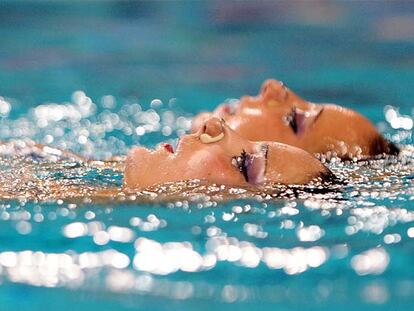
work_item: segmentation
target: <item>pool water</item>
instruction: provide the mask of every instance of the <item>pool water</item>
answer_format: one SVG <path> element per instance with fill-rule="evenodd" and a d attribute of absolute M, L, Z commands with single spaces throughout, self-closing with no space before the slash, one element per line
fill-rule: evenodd
<path fill-rule="evenodd" d="M 153 2 L 29 3 L 7 1 L 0 5 L 2 47 L 0 63 L 0 139 L 17 141 L 27 139 L 78 153 L 95 161 L 84 163 L 71 160 L 57 161 L 52 157 L 14 156 L 4 150 L 0 165 L 1 202 L 0 208 L 0 310 L 207 310 L 215 308 L 222 310 L 333 310 L 410 310 L 414 301 L 414 185 L 413 108 L 414 56 L 413 6 L 406 3 L 321 3 L 318 9 L 305 3 L 240 2 L 173 3 Z M 192 116 L 221 102 L 247 94 L 256 94 L 262 81 L 270 77 L 278 78 L 309 100 L 339 103 L 357 110 L 371 119 L 387 137 L 403 147 L 401 157 L 355 163 L 329 163 L 330 168 L 347 182 L 326 192 L 292 189 L 268 189 L 263 193 L 247 193 L 237 189 L 191 185 L 188 195 L 166 200 L 155 192 L 144 193 L 143 197 L 119 193 L 122 182 L 122 158 L 131 146 L 138 144 L 152 147 L 162 141 L 174 142 L 189 129 Z M 230 200 L 203 194 L 232 193 Z M 110 164 L 97 161 L 111 158 Z"/>

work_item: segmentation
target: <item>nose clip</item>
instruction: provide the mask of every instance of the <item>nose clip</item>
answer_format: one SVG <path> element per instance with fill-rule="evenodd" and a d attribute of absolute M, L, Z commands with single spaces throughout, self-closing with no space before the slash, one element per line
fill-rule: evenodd
<path fill-rule="evenodd" d="M 208 144 L 220 141 L 224 138 L 224 119 L 219 120 L 215 118 L 212 119 L 208 120 L 207 120 L 203 128 L 203 132 L 199 137 L 201 142 L 205 144 Z M 220 133 L 214 136 L 210 135 L 211 134 L 215 134 L 213 133 L 218 131 L 218 130 L 221 132 Z M 217 129 L 218 121 L 220 125 L 220 129 L 218 129 Z"/>
<path fill-rule="evenodd" d="M 200 139 L 202 143 L 207 144 L 217 142 L 223 139 L 224 137 L 224 133 L 222 133 L 214 137 L 212 137 L 209 135 L 204 133 L 200 135 Z"/>

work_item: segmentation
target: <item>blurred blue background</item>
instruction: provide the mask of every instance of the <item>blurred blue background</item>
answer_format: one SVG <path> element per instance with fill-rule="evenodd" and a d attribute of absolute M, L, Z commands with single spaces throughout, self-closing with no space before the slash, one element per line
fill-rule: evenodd
<path fill-rule="evenodd" d="M 408 113 L 413 104 L 414 90 L 414 5 L 412 1 L 238 1 L 182 1 L 178 2 L 162 1 L 1 1 L 0 6 L 0 94 L 18 100 L 25 108 L 42 102 L 68 100 L 74 90 L 83 90 L 94 99 L 109 94 L 120 98 L 137 97 L 144 101 L 154 98 L 168 99 L 177 98 L 190 113 L 211 108 L 224 99 L 249 94 L 256 94 L 263 80 L 270 77 L 282 80 L 294 90 L 313 101 L 333 101 L 355 107 L 363 107 L 376 122 L 381 119 L 383 106 L 390 103 L 403 108 L 403 112 Z"/>

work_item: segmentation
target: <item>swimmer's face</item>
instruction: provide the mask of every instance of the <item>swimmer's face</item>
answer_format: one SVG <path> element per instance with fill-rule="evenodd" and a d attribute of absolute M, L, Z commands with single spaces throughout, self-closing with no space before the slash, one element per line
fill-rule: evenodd
<path fill-rule="evenodd" d="M 331 173 L 317 160 L 309 154 L 297 148 L 276 143 L 256 142 L 251 142 L 240 136 L 232 130 L 221 120 L 217 118 L 211 118 L 206 121 L 195 134 L 182 136 L 174 152 L 171 145 L 166 144 L 158 146 L 155 150 L 150 150 L 140 147 L 133 148 L 128 155 L 124 181 L 127 188 L 141 189 L 168 182 L 191 180 L 200 180 L 212 183 L 236 186 L 257 186 L 266 183 L 300 184 L 308 182 L 316 177 L 327 176 Z"/>
<path fill-rule="evenodd" d="M 224 118 L 231 128 L 247 139 L 254 141 L 277 141 L 301 148 L 311 153 L 320 153 L 325 154 L 330 152 L 342 158 L 350 158 L 364 156 L 371 156 L 383 153 L 392 153 L 396 151 L 380 134 L 371 122 L 355 111 L 331 104 L 315 104 L 305 101 L 286 87 L 281 82 L 274 80 L 268 80 L 263 84 L 260 94 L 254 97 L 250 96 L 242 97 L 240 101 L 234 105 L 226 104 L 221 105 L 214 111 L 213 115 Z M 196 117 L 193 123 L 193 130 L 197 129 L 205 118 L 209 118 L 212 114 L 204 113 Z"/>

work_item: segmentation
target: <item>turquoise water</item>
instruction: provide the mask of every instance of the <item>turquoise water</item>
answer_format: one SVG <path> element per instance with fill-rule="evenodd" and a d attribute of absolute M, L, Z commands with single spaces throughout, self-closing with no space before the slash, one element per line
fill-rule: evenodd
<path fill-rule="evenodd" d="M 335 102 L 355 109 L 367 116 L 393 141 L 405 146 L 401 158 L 354 164 L 333 163 L 330 168 L 350 182 L 338 191 L 287 198 L 260 197 L 222 202 L 206 197 L 165 202 L 142 203 L 129 197 L 124 200 L 61 199 L 65 192 L 43 201 L 44 182 L 58 181 L 67 186 L 111 188 L 121 186 L 122 174 L 120 168 L 38 159 L 8 157 L 0 160 L 2 188 L 13 192 L 18 198 L 0 201 L 0 310 L 193 310 L 221 309 L 340 310 L 410 310 L 414 299 L 413 241 L 414 233 L 413 141 L 412 136 L 414 60 L 413 4 L 407 3 L 333 3 L 328 4 L 228 2 L 190 3 L 114 2 L 78 4 L 62 3 L 3 2 L 0 6 L 0 33 L 2 40 L 0 52 L 0 140 L 15 140 L 26 138 L 79 153 L 91 159 L 102 159 L 125 154 L 133 144 L 152 146 L 164 140 L 172 142 L 189 128 L 191 117 L 202 109 L 210 109 L 220 102 L 246 94 L 256 94 L 263 80 L 270 77 L 278 78 L 300 94 L 313 101 Z"/>

